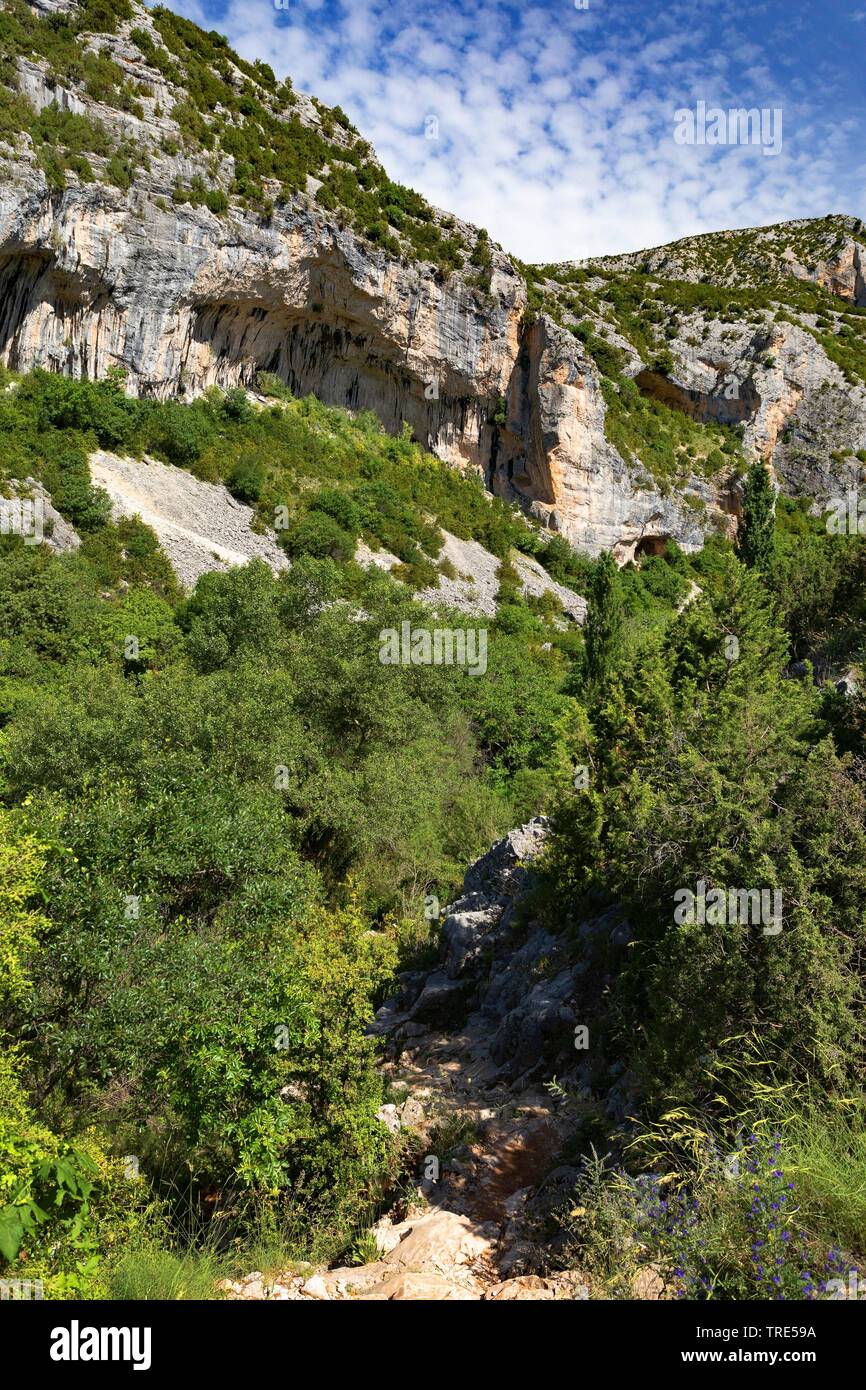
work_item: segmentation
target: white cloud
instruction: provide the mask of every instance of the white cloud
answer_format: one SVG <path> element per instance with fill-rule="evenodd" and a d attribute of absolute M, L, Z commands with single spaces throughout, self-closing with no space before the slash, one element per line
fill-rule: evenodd
<path fill-rule="evenodd" d="M 752 7 L 749 39 L 733 28 L 723 46 L 712 42 L 693 3 L 644 8 L 643 31 L 615 6 L 591 0 L 589 11 L 576 11 L 568 0 L 516 10 L 499 0 L 464 9 L 459 0 L 438 0 L 429 6 L 408 0 L 291 0 L 291 10 L 280 12 L 260 0 L 231 0 L 219 21 L 204 18 L 200 0 L 180 0 L 174 7 L 208 28 L 219 27 L 246 59 L 261 57 L 298 87 L 344 108 L 396 179 L 419 189 L 436 204 L 487 227 L 496 240 L 525 260 L 549 261 L 648 246 L 694 232 L 843 210 L 864 213 L 862 182 L 840 186 L 843 169 L 856 179 L 853 152 L 863 125 L 856 112 L 820 106 L 821 92 L 832 92 L 832 81 L 804 83 L 797 72 L 784 80 L 769 34 L 757 23 L 767 6 Z M 698 99 L 724 106 L 784 106 L 784 144 L 780 156 L 766 159 L 757 148 L 679 146 L 673 140 L 673 111 Z M 424 120 L 432 114 L 441 122 L 438 143 L 424 139 Z"/>

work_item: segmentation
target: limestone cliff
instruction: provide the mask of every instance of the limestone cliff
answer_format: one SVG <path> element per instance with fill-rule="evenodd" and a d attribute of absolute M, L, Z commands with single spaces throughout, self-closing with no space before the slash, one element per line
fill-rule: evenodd
<path fill-rule="evenodd" d="M 176 33 L 132 0 L 118 0 L 114 32 L 90 34 L 76 0 L 5 0 L 18 25 L 1 76 L 20 134 L 0 145 L 0 357 L 7 366 L 94 376 L 122 367 L 129 391 L 159 397 L 252 383 L 261 370 L 277 374 L 296 394 L 314 393 L 328 403 L 375 412 L 390 431 L 408 422 L 416 438 L 446 461 L 481 472 L 488 486 L 591 552 L 610 547 L 623 559 L 659 547 L 668 536 L 693 550 L 709 528 L 728 526 L 738 507 L 738 477 L 750 453 L 766 458 L 786 486 L 818 496 L 848 481 L 856 464 L 830 465 L 829 447 L 853 455 L 866 445 L 866 391 L 859 376 L 827 348 L 826 334 L 863 338 L 852 312 L 864 301 L 863 242 L 844 228 L 801 261 L 769 247 L 786 285 L 801 274 L 833 293 L 839 314 L 762 307 L 759 318 L 722 325 L 702 304 L 667 321 L 659 341 L 676 359 L 659 373 L 653 338 L 630 330 L 604 300 L 613 283 L 643 280 L 643 308 L 669 279 L 700 279 L 683 249 L 525 276 L 487 237 L 390 182 L 346 120 L 217 47 L 213 93 L 203 91 L 194 25 Z M 255 120 L 292 132 L 292 182 L 249 171 L 241 146 Z M 661 404 L 668 417 L 687 416 L 704 430 L 703 443 L 666 439 L 667 473 L 644 443 L 641 400 Z M 37 24 L 77 23 L 74 39 L 90 64 L 67 75 L 44 56 Z M 340 205 L 347 178 L 364 204 L 374 187 L 384 221 Z M 598 343 L 620 354 L 616 369 L 599 354 Z M 183 55 L 198 64 L 184 90 Z M 726 429 L 735 442 L 727 452 L 718 447 Z"/>

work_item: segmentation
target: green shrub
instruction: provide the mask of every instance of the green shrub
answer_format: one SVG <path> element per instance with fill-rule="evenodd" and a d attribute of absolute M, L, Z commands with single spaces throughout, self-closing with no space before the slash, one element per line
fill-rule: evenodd
<path fill-rule="evenodd" d="M 343 530 L 351 535 L 356 536 L 361 528 L 361 516 L 357 506 L 350 496 L 335 489 L 324 489 L 316 495 L 311 505 L 311 510 L 321 512 L 333 518 Z"/>
<path fill-rule="evenodd" d="M 265 483 L 266 473 L 264 464 L 257 456 L 250 454 L 240 457 L 228 477 L 228 486 L 234 496 L 245 503 L 255 503 L 260 497 Z"/>
<path fill-rule="evenodd" d="M 355 543 L 353 537 L 330 515 L 323 511 L 310 511 L 300 518 L 287 534 L 285 544 L 290 555 L 297 556 L 302 555 L 346 561 L 354 555 Z"/>
<path fill-rule="evenodd" d="M 150 424 L 150 436 L 154 445 L 168 461 L 180 467 L 191 468 L 199 459 L 212 434 L 212 428 L 203 412 L 187 408 L 173 401 L 169 401 L 159 407 L 152 417 Z"/>
<path fill-rule="evenodd" d="M 205 204 L 210 211 L 216 214 L 222 214 L 226 212 L 229 206 L 229 201 L 223 190 L 218 188 L 208 190 L 205 195 L 204 200 Z"/>

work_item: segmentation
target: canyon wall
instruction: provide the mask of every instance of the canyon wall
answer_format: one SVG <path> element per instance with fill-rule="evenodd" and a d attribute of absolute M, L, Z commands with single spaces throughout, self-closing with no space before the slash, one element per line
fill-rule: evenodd
<path fill-rule="evenodd" d="M 313 393 L 328 404 L 372 412 L 395 434 L 408 424 L 415 438 L 452 465 L 476 471 L 488 486 L 592 554 L 608 547 L 622 560 L 660 549 L 668 537 L 691 551 L 711 528 L 732 529 L 742 488 L 733 466 L 703 473 L 687 460 L 675 482 L 660 483 L 631 451 L 610 442 L 600 370 L 567 314 L 528 306 L 527 281 L 492 242 L 486 282 L 465 267 L 447 275 L 425 262 L 396 257 L 353 230 L 346 217 L 316 204 L 317 180 L 264 217 L 234 204 L 221 214 L 171 198 L 199 172 L 172 114 L 179 93 L 150 69 L 141 116 L 110 107 L 61 82 L 40 64 L 18 57 L 16 87 L 37 112 L 51 106 L 84 116 L 149 154 L 128 188 L 113 186 L 97 156 L 93 181 L 68 172 L 62 190 L 49 183 L 29 134 L 0 147 L 0 360 L 15 371 L 39 366 L 74 376 L 98 377 L 122 368 L 128 391 L 145 396 L 190 398 L 212 386 L 252 385 L 259 371 L 273 372 L 297 395 Z M 806 328 L 765 318 L 726 326 L 697 310 L 670 327 L 665 340 L 676 353 L 676 370 L 662 374 L 605 320 L 592 326 L 607 342 L 618 342 L 640 392 L 701 420 L 740 425 L 746 453 L 766 460 L 783 486 L 817 497 L 849 483 L 857 469 L 828 462 L 840 442 L 852 457 L 866 446 L 866 389 L 846 377 Z M 812 267 L 784 262 L 854 303 L 864 301 L 863 244 L 850 235 Z M 640 270 L 695 279 L 696 240 L 592 265 L 606 272 Z M 97 42 L 132 82 L 145 71 L 129 20 Z M 317 105 L 299 93 L 295 110 L 311 126 L 320 120 Z M 434 216 L 475 242 L 478 231 L 433 209 Z M 154 32 L 148 11 L 135 4 L 134 24 Z M 40 0 L 38 8 L 68 8 L 71 0 Z"/>
<path fill-rule="evenodd" d="M 160 398 L 253 383 L 258 371 L 274 372 L 299 396 L 311 392 L 327 403 L 375 412 L 387 429 L 398 433 L 406 420 L 416 438 L 449 463 L 476 469 L 494 492 L 514 498 L 573 542 L 595 550 L 664 530 L 690 547 L 701 543 L 701 529 L 678 503 L 636 483 L 632 472 L 604 437 L 604 408 L 595 367 L 575 339 L 543 315 L 527 328 L 525 284 L 497 251 L 488 294 L 481 294 L 456 274 L 443 283 L 429 266 L 396 262 L 303 201 L 276 210 L 268 228 L 237 212 L 219 218 L 206 209 L 162 204 L 137 188 L 128 192 L 95 183 L 51 193 L 39 168 L 23 163 L 0 188 L 0 357 L 13 370 L 41 367 L 75 376 L 102 377 L 110 368 L 123 368 L 130 392 Z M 507 402 L 506 424 L 492 421 L 501 400 Z"/>

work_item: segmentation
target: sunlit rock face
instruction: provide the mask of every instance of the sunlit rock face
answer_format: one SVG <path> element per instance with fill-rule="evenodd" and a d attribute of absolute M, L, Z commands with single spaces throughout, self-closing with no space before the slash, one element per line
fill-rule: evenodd
<path fill-rule="evenodd" d="M 141 117 L 113 109 L 61 85 L 39 64 L 18 58 L 18 87 L 37 110 L 53 103 L 98 121 L 118 139 L 133 140 L 154 154 L 127 191 L 106 182 L 104 162 L 94 157 L 95 182 L 83 183 L 70 173 L 63 192 L 50 189 L 27 138 L 15 151 L 0 145 L 0 361 L 21 371 L 37 365 L 74 376 L 98 377 L 122 367 L 130 393 L 189 399 L 211 386 L 251 385 L 260 371 L 275 373 L 293 392 L 354 410 L 370 410 L 395 434 L 408 425 L 414 437 L 450 464 L 477 472 L 489 487 L 590 553 L 610 548 L 621 561 L 657 552 L 669 537 L 687 549 L 699 547 L 710 528 L 731 529 L 740 503 L 740 484 L 729 467 L 708 478 L 686 474 L 663 488 L 630 453 L 625 458 L 608 439 L 600 369 L 579 338 L 547 313 L 529 313 L 526 283 L 504 253 L 493 246 L 489 288 L 480 289 L 468 268 L 445 276 L 430 265 L 393 258 L 316 204 L 312 188 L 275 209 L 268 220 L 233 206 L 223 215 L 172 200 L 172 190 L 199 173 L 195 157 L 184 153 L 171 112 L 179 92 L 148 72 L 153 91 Z M 740 427 L 746 453 L 765 460 L 782 487 L 821 498 L 850 484 L 866 439 L 866 391 L 844 375 L 806 326 L 779 321 L 723 323 L 699 311 L 681 315 L 666 337 L 677 366 L 666 376 L 624 339 L 617 339 L 639 391 L 698 420 Z M 821 224 L 790 224 L 814 249 L 795 254 L 774 228 L 751 233 L 754 275 L 774 264 L 790 277 L 812 279 L 840 297 L 840 306 L 866 303 L 866 244 L 838 218 L 825 233 Z M 705 279 L 706 243 L 737 261 L 720 234 L 592 264 L 686 280 Z M 148 12 L 136 4 L 133 19 L 98 41 L 131 79 L 141 76 L 141 55 L 129 38 L 132 25 L 152 26 Z M 299 93 L 296 112 L 304 124 L 320 119 L 311 100 Z M 39 0 L 43 8 L 67 6 L 72 0 Z M 454 220 L 472 240 L 476 230 Z"/>
<path fill-rule="evenodd" d="M 632 473 L 606 439 L 597 370 L 574 339 L 545 316 L 525 327 L 526 287 L 500 254 L 487 296 L 479 297 L 459 274 L 443 283 L 428 266 L 397 263 L 307 206 L 278 209 L 269 228 L 239 214 L 220 219 L 204 209 L 160 207 L 147 195 L 91 184 L 50 196 L 39 171 L 26 166 L 0 192 L 0 343 L 5 364 L 20 371 L 37 365 L 76 376 L 98 377 L 121 366 L 130 392 L 160 398 L 252 383 L 260 370 L 272 371 L 299 395 L 314 393 L 327 403 L 374 412 L 389 431 L 399 432 L 407 421 L 415 437 L 449 463 L 478 470 L 492 490 L 512 498 L 574 542 L 594 550 L 628 542 L 660 527 L 686 544 L 699 544 L 702 533 L 676 503 L 636 487 Z M 506 400 L 507 424 L 493 423 L 496 406 Z"/>

